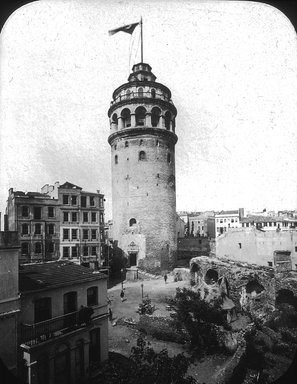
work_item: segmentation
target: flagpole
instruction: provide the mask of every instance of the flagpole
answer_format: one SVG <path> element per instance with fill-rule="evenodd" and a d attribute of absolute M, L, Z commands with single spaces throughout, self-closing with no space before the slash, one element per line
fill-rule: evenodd
<path fill-rule="evenodd" d="M 141 34 L 141 63 L 143 63 L 143 27 L 142 16 L 140 20 Z"/>

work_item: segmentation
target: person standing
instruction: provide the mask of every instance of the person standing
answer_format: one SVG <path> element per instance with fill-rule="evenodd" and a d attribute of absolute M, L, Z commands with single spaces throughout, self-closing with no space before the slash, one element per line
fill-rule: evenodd
<path fill-rule="evenodd" d="M 120 295 L 122 303 L 124 300 L 124 298 L 125 294 L 123 289 L 122 288 Z"/>
<path fill-rule="evenodd" d="M 167 274 L 165 274 L 164 277 L 165 285 L 167 282 Z"/>

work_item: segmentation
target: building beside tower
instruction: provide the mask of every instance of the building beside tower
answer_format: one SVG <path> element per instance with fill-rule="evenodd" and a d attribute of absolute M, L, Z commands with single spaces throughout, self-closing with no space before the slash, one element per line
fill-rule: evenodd
<path fill-rule="evenodd" d="M 176 229 L 175 153 L 175 146 L 177 139 L 175 132 L 175 120 L 177 111 L 171 99 L 171 91 L 161 83 L 156 82 L 156 76 L 152 73 L 150 65 L 142 62 L 133 66 L 128 82 L 117 88 L 113 93 L 112 101 L 108 113 L 110 121 L 110 134 L 108 140 L 111 147 L 112 177 L 113 235 L 113 239 L 126 257 L 128 267 L 139 267 L 154 272 L 170 269 L 175 263 L 177 246 Z"/>

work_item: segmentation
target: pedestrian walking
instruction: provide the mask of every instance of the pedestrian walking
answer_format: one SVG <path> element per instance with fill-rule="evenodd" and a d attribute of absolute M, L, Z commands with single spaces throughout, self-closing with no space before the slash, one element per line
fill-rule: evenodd
<path fill-rule="evenodd" d="M 122 288 L 120 295 L 122 303 L 124 300 L 124 298 L 125 294 L 123 289 Z"/>
<path fill-rule="evenodd" d="M 165 285 L 167 282 L 167 274 L 165 274 L 164 277 Z"/>

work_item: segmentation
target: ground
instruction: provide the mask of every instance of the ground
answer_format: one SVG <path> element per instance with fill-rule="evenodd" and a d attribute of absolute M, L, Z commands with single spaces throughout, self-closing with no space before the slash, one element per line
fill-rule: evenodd
<path fill-rule="evenodd" d="M 175 297 L 176 288 L 181 287 L 190 287 L 189 282 L 184 281 L 174 282 L 173 277 L 169 275 L 166 285 L 163 278 L 131 282 L 124 282 L 123 284 L 125 295 L 125 302 L 121 301 L 120 294 L 122 285 L 119 283 L 108 290 L 108 295 L 111 302 L 111 307 L 113 315 L 113 320 L 109 322 L 109 350 L 120 353 L 126 356 L 130 355 L 131 349 L 136 343 L 139 333 L 134 327 L 124 323 L 123 319 L 132 319 L 137 323 L 139 319 L 139 315 L 136 311 L 142 299 L 142 289 L 141 284 L 143 284 L 143 296 L 148 295 L 156 309 L 153 316 L 169 317 L 169 313 L 166 309 L 166 304 L 165 297 Z M 230 357 L 223 355 L 210 356 L 196 362 L 190 366 L 188 373 L 201 383 L 211 384 L 215 383 L 215 378 L 220 369 L 229 361 Z M 182 353 L 187 354 L 187 346 L 171 342 L 166 342 L 155 339 L 147 335 L 146 340 L 150 341 L 151 345 L 157 352 L 167 347 L 170 356 Z"/>

